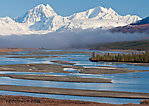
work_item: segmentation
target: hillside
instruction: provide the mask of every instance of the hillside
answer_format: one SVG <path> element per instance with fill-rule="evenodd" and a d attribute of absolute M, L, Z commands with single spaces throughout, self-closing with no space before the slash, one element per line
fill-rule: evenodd
<path fill-rule="evenodd" d="M 108 49 L 117 49 L 130 50 L 128 49 L 133 50 L 149 50 L 149 40 L 144 40 L 146 41 L 142 40 L 144 41 L 133 41 L 121 42 L 109 43 L 105 44 L 93 45 L 90 47 L 93 49 L 105 49 L 103 50 Z"/>
<path fill-rule="evenodd" d="M 113 29 L 110 30 L 113 32 L 117 32 L 130 33 L 149 33 L 149 24 L 144 24 L 142 25 L 130 25 L 119 27 L 117 27 Z"/>

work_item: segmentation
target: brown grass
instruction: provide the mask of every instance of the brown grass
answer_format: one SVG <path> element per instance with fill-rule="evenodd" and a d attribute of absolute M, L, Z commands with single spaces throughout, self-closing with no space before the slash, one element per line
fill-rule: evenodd
<path fill-rule="evenodd" d="M 0 52 L 6 52 L 4 53 L 9 52 L 16 52 L 28 50 L 24 48 L 0 48 Z"/>
<path fill-rule="evenodd" d="M 108 104 L 102 103 L 86 102 L 82 101 L 66 100 L 51 99 L 45 98 L 30 97 L 26 96 L 0 96 L 0 106 L 149 106 L 147 105 L 142 105 L 130 104 L 132 103 L 128 104 L 120 105 Z"/>

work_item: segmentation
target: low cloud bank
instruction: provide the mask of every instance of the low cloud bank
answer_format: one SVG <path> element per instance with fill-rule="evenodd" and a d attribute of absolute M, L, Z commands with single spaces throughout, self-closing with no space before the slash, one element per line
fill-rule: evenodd
<path fill-rule="evenodd" d="M 9 48 L 41 48 L 56 49 L 73 48 L 73 47 L 76 48 L 86 47 L 89 45 L 104 43 L 107 43 L 121 41 L 130 41 L 139 40 L 143 40 L 149 37 L 149 35 L 147 34 L 142 34 L 138 33 L 130 34 L 117 33 L 113 33 L 106 31 L 96 30 L 92 31 L 86 30 L 86 31 L 68 32 L 60 32 L 50 33 L 42 35 L 18 35 L 4 36 L 0 36 L 0 47 Z"/>

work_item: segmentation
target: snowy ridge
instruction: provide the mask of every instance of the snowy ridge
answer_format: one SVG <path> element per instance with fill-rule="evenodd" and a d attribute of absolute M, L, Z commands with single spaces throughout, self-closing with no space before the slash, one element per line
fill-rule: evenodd
<path fill-rule="evenodd" d="M 9 17 L 3 17 L 5 18 L 0 18 L 0 34 L 3 35 L 18 34 L 30 34 L 31 33 L 30 30 L 26 24 L 20 23 L 15 22 L 14 20 Z"/>
<path fill-rule="evenodd" d="M 132 25 L 140 25 L 149 24 L 149 17 L 147 17 L 143 19 L 131 24 Z"/>
<path fill-rule="evenodd" d="M 0 35 L 25 34 L 43 34 L 51 32 L 70 31 L 74 30 L 93 29 L 99 28 L 104 29 L 109 29 L 115 27 L 129 25 L 127 24 L 133 23 L 142 19 L 139 17 L 134 15 L 134 16 L 129 15 L 123 16 L 120 15 L 110 8 L 108 9 L 100 6 L 83 12 L 73 14 L 73 15 L 66 17 L 61 16 L 56 13 L 48 4 L 46 5 L 41 4 L 30 10 L 21 17 L 17 17 L 16 19 L 12 20 L 10 17 L 0 18 L 0 28 L 3 30 L 0 30 Z"/>
<path fill-rule="evenodd" d="M 133 32 L 142 33 L 149 33 L 149 17 L 148 17 L 146 18 L 145 18 L 134 23 L 129 24 L 129 25 L 117 27 L 109 30 L 113 31 L 111 32 L 119 32 L 128 33 L 126 32 L 135 33 Z"/>

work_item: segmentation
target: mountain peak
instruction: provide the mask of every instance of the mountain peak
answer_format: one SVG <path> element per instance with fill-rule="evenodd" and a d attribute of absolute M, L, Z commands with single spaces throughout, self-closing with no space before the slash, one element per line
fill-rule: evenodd
<path fill-rule="evenodd" d="M 96 7 L 92 9 L 98 9 L 105 10 L 109 10 L 107 8 L 100 6 Z"/>
<path fill-rule="evenodd" d="M 40 13 L 44 13 L 42 14 L 46 17 L 49 17 L 57 15 L 56 13 L 51 6 L 47 4 L 48 5 L 41 4 L 35 7 L 35 8 L 30 10 L 30 11 L 34 10 L 33 11 L 38 13 L 36 14 Z"/>
<path fill-rule="evenodd" d="M 38 5 L 34 8 L 28 11 L 23 17 L 19 17 L 15 19 L 16 22 L 25 23 L 29 24 L 27 25 L 32 25 L 37 22 L 40 21 L 45 20 L 43 19 L 51 18 L 55 16 L 57 16 L 56 12 L 53 10 L 51 6 L 47 4 L 48 5 L 40 4 Z"/>
<path fill-rule="evenodd" d="M 35 7 L 36 8 L 45 7 L 45 5 L 44 4 L 40 4 Z"/>
<path fill-rule="evenodd" d="M 110 9 L 100 6 L 93 8 L 86 11 L 74 14 L 71 16 L 70 15 L 70 19 L 77 20 L 81 18 L 82 19 L 95 19 L 99 20 L 104 19 L 114 19 L 115 20 L 116 18 L 117 20 L 120 15 L 117 14 L 119 13 L 116 13 L 112 8 L 108 8 Z"/>
<path fill-rule="evenodd" d="M 44 5 L 45 4 L 41 4 L 37 5 L 34 9 L 36 8 L 37 9 L 43 9 L 50 10 L 54 11 L 52 7 L 48 4 Z"/>
<path fill-rule="evenodd" d="M 100 6 L 96 7 L 91 9 L 90 10 L 94 9 L 93 10 L 103 11 L 101 12 L 106 12 L 110 11 L 115 13 L 115 12 L 112 8 L 108 8 L 110 9 Z"/>

